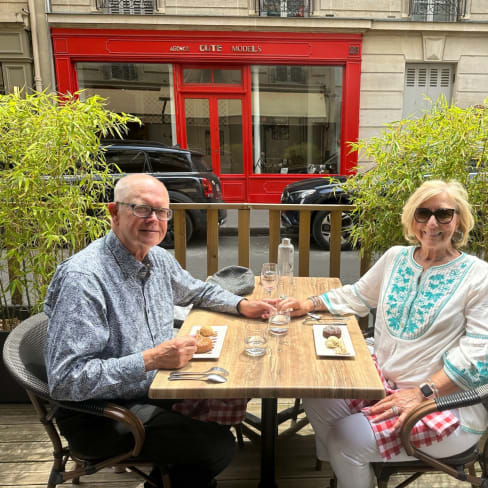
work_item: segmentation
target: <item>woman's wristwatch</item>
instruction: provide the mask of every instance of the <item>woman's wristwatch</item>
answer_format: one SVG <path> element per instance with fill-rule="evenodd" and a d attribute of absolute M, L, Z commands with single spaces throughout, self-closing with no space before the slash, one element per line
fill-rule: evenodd
<path fill-rule="evenodd" d="M 435 385 L 432 381 L 428 380 L 428 382 L 426 382 L 420 385 L 419 388 L 423 396 L 427 399 L 438 396 L 438 391 Z"/>

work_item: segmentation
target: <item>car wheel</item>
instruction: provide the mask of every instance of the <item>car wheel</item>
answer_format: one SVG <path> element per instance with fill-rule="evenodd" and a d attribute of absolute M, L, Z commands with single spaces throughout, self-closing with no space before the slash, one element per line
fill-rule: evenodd
<path fill-rule="evenodd" d="M 317 212 L 313 220 L 312 227 L 312 236 L 319 247 L 325 250 L 330 250 L 330 235 L 331 223 L 330 212 L 323 212 Z M 352 228 L 353 222 L 351 215 L 348 213 L 343 212 L 342 217 L 341 250 L 346 250 L 351 248 L 350 232 Z"/>

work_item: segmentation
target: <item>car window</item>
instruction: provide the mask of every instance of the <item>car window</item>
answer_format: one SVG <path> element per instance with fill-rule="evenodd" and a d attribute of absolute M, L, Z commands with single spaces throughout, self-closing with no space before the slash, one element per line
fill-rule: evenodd
<path fill-rule="evenodd" d="M 209 165 L 207 161 L 203 155 L 198 153 L 192 153 L 191 156 L 195 167 L 198 171 L 202 171 L 207 172 L 211 171 L 211 165 Z"/>
<path fill-rule="evenodd" d="M 150 164 L 154 172 L 191 172 L 192 170 L 190 162 L 185 156 L 185 154 L 166 152 L 148 151 Z"/>
<path fill-rule="evenodd" d="M 105 153 L 106 162 L 110 165 L 108 166 L 116 164 L 123 173 L 136 173 L 151 172 L 151 167 L 149 163 L 149 160 L 145 152 L 141 150 L 119 150 L 115 148 L 109 148 Z M 118 172 L 112 166 L 111 172 Z"/>

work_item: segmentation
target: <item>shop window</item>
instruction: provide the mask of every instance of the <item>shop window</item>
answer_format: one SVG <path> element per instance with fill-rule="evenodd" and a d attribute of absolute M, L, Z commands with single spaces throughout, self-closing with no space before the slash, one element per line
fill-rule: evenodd
<path fill-rule="evenodd" d="M 465 0 L 410 0 L 410 16 L 412 20 L 419 21 L 442 22 L 455 22 L 465 14 L 466 3 Z"/>
<path fill-rule="evenodd" d="M 340 156 L 343 68 L 339 66 L 252 66 L 252 89 L 253 151 L 254 173 L 290 174 L 295 173 L 322 174 L 340 174 Z"/>
<path fill-rule="evenodd" d="M 242 74 L 240 69 L 223 69 L 201 68 L 183 68 L 183 79 L 185 84 L 227 84 L 240 85 L 242 82 Z"/>
<path fill-rule="evenodd" d="M 129 132 L 125 138 L 132 139 L 153 140 L 169 145 L 177 144 L 172 64 L 144 63 L 114 63 L 80 62 L 76 66 L 78 85 L 82 91 L 79 97 L 83 100 L 95 94 L 104 97 L 107 101 L 107 108 L 118 113 L 124 112 L 138 116 L 142 122 L 142 126 L 135 124 L 131 125 Z"/>
<path fill-rule="evenodd" d="M 261 16 L 299 17 L 308 17 L 310 14 L 310 4 L 309 0 L 259 0 L 259 12 Z"/>
<path fill-rule="evenodd" d="M 109 64 L 105 64 L 103 69 L 104 75 L 106 80 L 127 80 L 125 81 L 137 80 L 137 72 L 135 64 L 123 63 L 111 63 Z"/>
<path fill-rule="evenodd" d="M 451 101 L 453 80 L 454 76 L 454 67 L 451 65 L 433 64 L 407 64 L 405 74 L 404 102 L 403 117 L 420 117 L 431 108 L 431 104 L 430 100 L 434 103 L 441 95 L 449 102 Z"/>

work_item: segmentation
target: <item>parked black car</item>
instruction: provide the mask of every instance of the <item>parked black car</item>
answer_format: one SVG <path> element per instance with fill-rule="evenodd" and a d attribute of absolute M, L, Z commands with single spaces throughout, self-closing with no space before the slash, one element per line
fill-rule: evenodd
<path fill-rule="evenodd" d="M 337 176 L 332 181 L 330 177 L 312 178 L 295 182 L 290 184 L 285 187 L 282 193 L 281 200 L 281 204 L 351 204 L 350 196 L 345 193 L 341 183 L 345 181 L 346 177 L 342 176 Z M 330 212 L 324 211 L 312 212 L 311 219 L 311 234 L 314 240 L 320 248 L 328 250 L 330 245 Z M 297 233 L 299 224 L 299 212 L 295 211 L 283 211 L 281 214 L 281 220 L 286 233 Z M 346 212 L 342 212 L 342 224 L 341 247 L 343 250 L 351 248 L 350 233 L 353 222 L 351 215 Z"/>
<path fill-rule="evenodd" d="M 164 183 L 169 192 L 170 202 L 175 203 L 223 203 L 220 179 L 209 168 L 202 154 L 197 152 L 175 146 L 168 146 L 158 142 L 129 140 L 103 140 L 106 161 L 110 164 L 116 164 L 124 174 L 137 173 L 145 173 L 150 174 Z M 206 230 L 206 210 L 187 210 L 186 215 L 186 236 L 188 242 L 193 235 Z M 169 221 L 167 234 L 161 246 L 169 248 L 174 247 L 174 230 L 173 221 Z M 226 210 L 219 210 L 219 224 L 225 223 L 227 214 Z M 115 182 L 122 176 L 114 169 L 113 175 Z"/>

